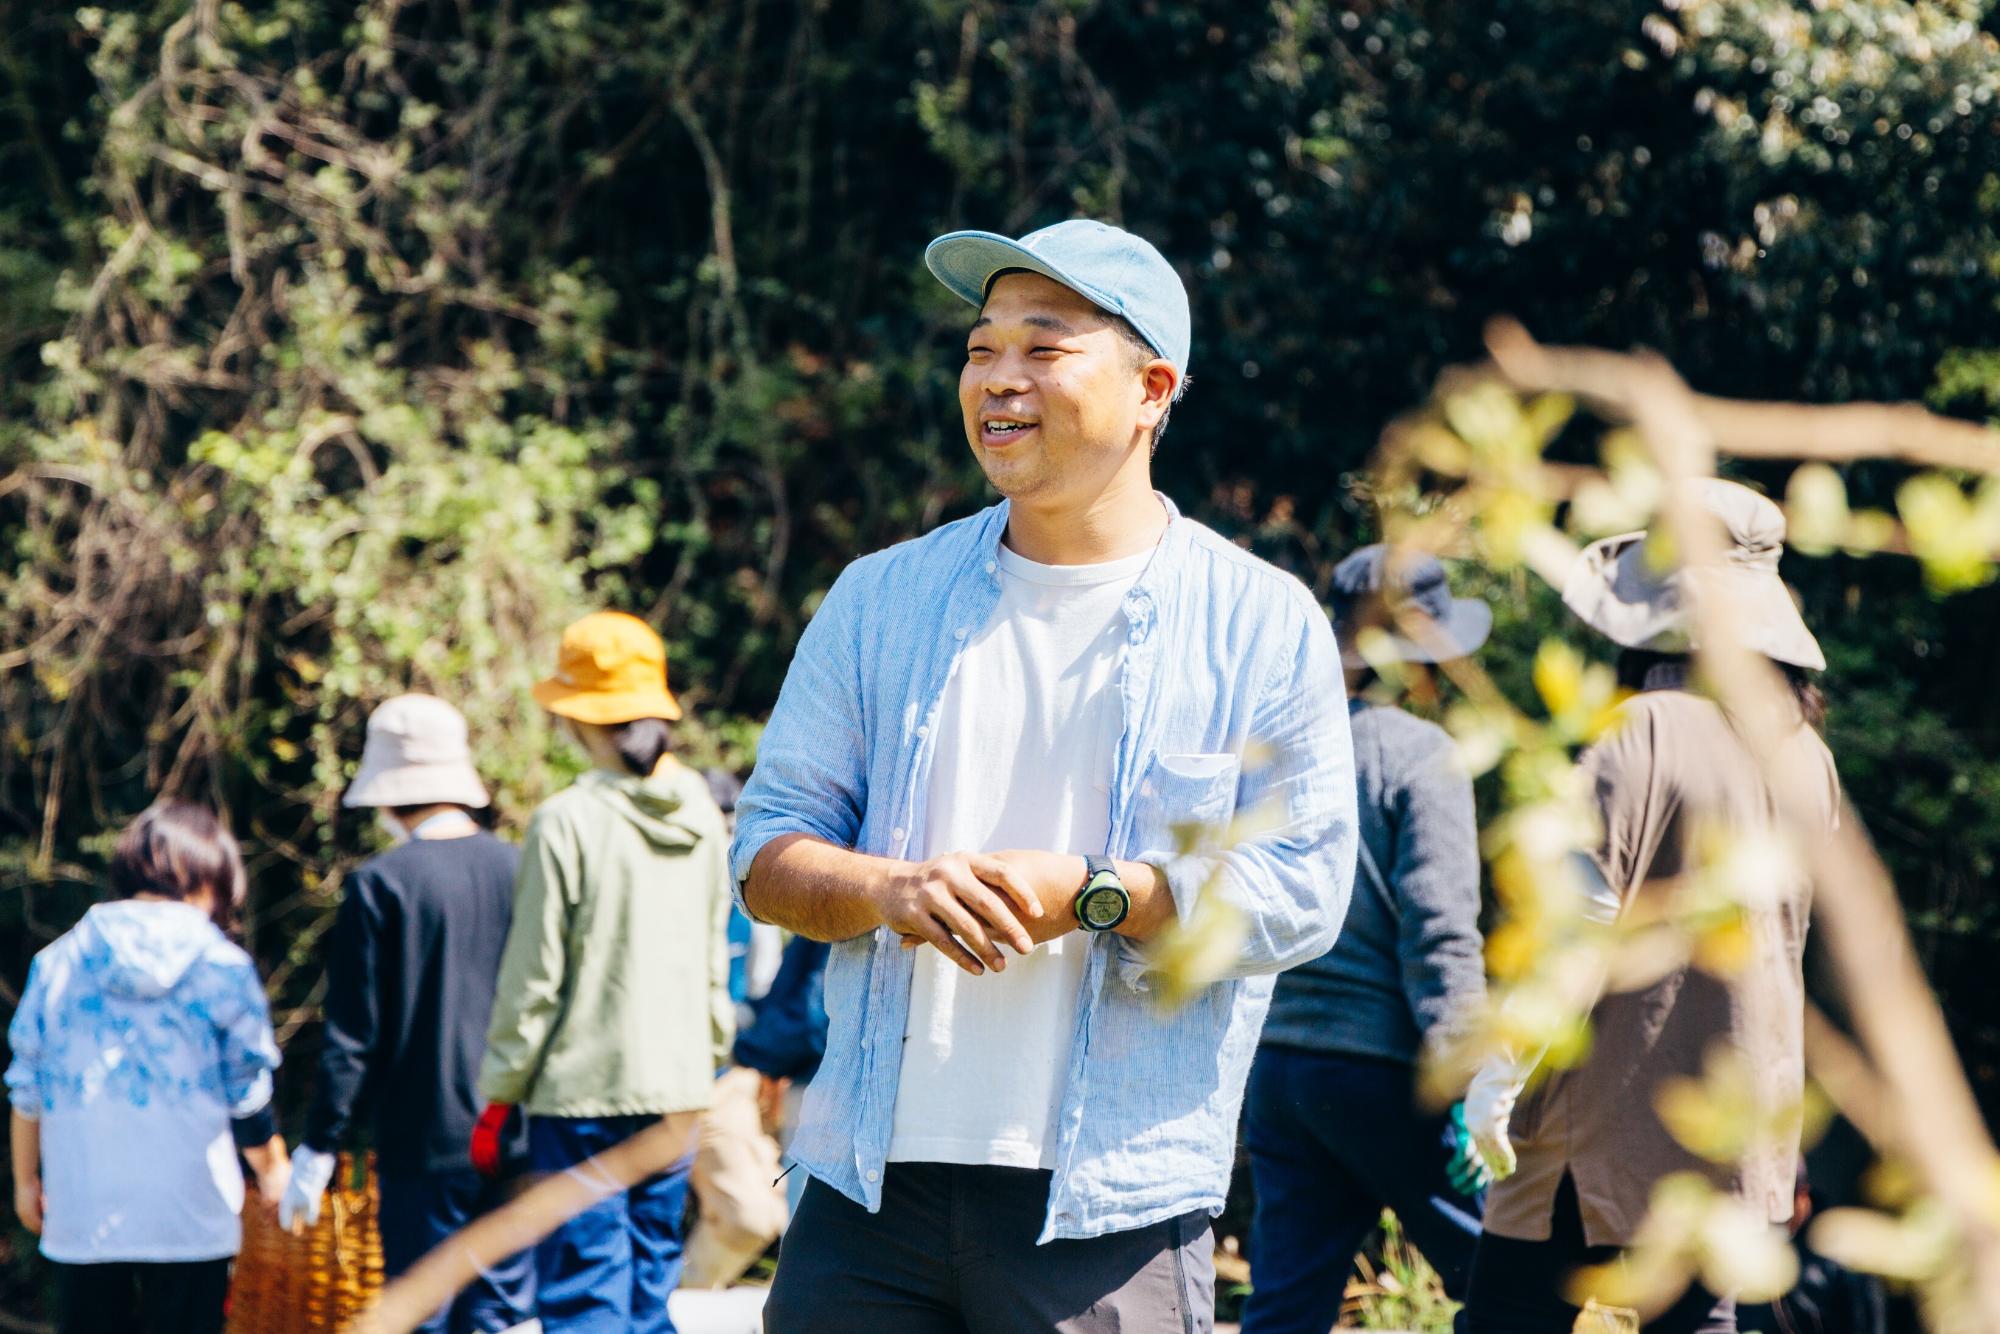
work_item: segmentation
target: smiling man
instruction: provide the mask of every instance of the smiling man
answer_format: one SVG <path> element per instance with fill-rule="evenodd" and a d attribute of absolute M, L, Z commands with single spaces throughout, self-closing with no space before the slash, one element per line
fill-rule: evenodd
<path fill-rule="evenodd" d="M 1245 1078 L 1276 972 L 1328 950 L 1343 917 L 1356 854 L 1353 779 L 1339 659 L 1328 623 L 1303 585 L 1180 515 L 1150 484 L 1151 455 L 1187 377 L 1188 298 L 1172 266 L 1144 239 L 1093 221 L 1067 221 L 1017 240 L 973 231 L 939 237 L 925 254 L 933 274 L 976 309 L 959 392 L 968 444 L 1003 503 L 851 565 L 803 635 L 740 807 L 732 864 L 750 914 L 833 945 L 825 984 L 830 1033 L 792 1151 L 812 1177 L 785 1244 L 765 1320 L 772 1334 L 926 1334 L 1209 1330 L 1213 1316 L 1209 1217 L 1223 1206 Z M 1147 974 L 1144 944 L 1209 893 L 1227 896 L 1248 925 L 1238 964 L 1181 1009 L 1162 1009 Z M 1253 809 L 1256 832 L 1225 848 L 1219 832 Z"/>

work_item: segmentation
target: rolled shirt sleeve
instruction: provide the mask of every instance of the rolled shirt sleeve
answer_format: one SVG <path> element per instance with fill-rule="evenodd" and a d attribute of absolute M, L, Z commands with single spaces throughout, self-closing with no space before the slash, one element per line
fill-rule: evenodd
<path fill-rule="evenodd" d="M 802 634 L 775 707 L 758 744 L 756 767 L 737 806 L 737 826 L 729 862 L 736 903 L 742 904 L 742 886 L 758 853 L 777 836 L 801 833 L 847 849 L 855 845 L 866 803 L 867 756 L 856 616 L 857 584 L 867 559 L 843 571 Z"/>
<path fill-rule="evenodd" d="M 1358 835 L 1352 751 L 1338 650 L 1330 626 L 1301 586 L 1292 604 L 1307 603 L 1292 644 L 1277 660 L 1256 699 L 1246 746 L 1247 763 L 1229 819 L 1239 822 L 1239 842 L 1217 849 L 1149 848 L 1137 858 L 1163 871 L 1183 925 L 1189 921 L 1202 893 L 1218 887 L 1243 911 L 1247 932 L 1238 959 L 1225 976 L 1244 977 L 1278 973 L 1326 953 L 1335 942 L 1351 893 Z M 1143 953 L 1125 940 L 1121 971 L 1127 981 L 1142 985 Z"/>

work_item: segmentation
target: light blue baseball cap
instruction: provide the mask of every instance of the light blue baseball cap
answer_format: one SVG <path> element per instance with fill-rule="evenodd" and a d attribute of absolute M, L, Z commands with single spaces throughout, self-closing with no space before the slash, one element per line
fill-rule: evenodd
<path fill-rule="evenodd" d="M 1021 269 L 1039 273 L 1077 292 L 1102 309 L 1125 319 L 1160 356 L 1186 375 L 1191 343 L 1191 320 L 1187 293 L 1177 273 L 1155 246 L 1137 235 L 1095 220 L 1073 219 L 1042 228 L 1017 240 L 986 231 L 957 231 L 938 237 L 926 247 L 925 263 L 942 284 L 970 304 L 982 306 L 993 277 L 1004 270 Z"/>

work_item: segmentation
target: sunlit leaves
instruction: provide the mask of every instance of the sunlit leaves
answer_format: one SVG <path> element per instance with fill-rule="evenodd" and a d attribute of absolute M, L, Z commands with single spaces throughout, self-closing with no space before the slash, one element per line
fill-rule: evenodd
<path fill-rule="evenodd" d="M 1564 640 L 1544 640 L 1534 661 L 1533 680 L 1559 741 L 1587 743 L 1596 739 L 1612 726 L 1619 706 L 1629 693 L 1619 689 L 1613 669 L 1605 663 L 1586 664 L 1580 652 Z"/>
<path fill-rule="evenodd" d="M 1550 527 L 1556 505 L 1541 463 L 1541 452 L 1573 415 L 1574 401 L 1557 394 L 1524 400 L 1496 381 L 1482 380 L 1445 393 L 1437 405 L 1438 416 L 1411 426 L 1411 447 L 1426 468 L 1442 474 L 1463 476 L 1467 483 L 1454 499 L 1463 506 L 1487 563 L 1501 570 L 1520 564 L 1537 533 Z"/>
<path fill-rule="evenodd" d="M 1825 555 L 1839 549 L 1855 556 L 1886 550 L 1895 540 L 1899 529 L 1893 517 L 1877 510 L 1850 510 L 1845 483 L 1838 471 L 1824 463 L 1806 463 L 1795 470 L 1788 483 L 1785 501 L 1788 543 L 1795 549 L 1808 555 Z"/>
<path fill-rule="evenodd" d="M 1798 1261 L 1788 1238 L 1753 1206 L 1719 1191 L 1705 1178 L 1689 1172 L 1663 1177 L 1653 1188 L 1648 1211 L 1634 1241 L 1615 1263 L 1583 1269 L 1571 1280 L 1570 1297 L 1578 1303 L 1590 1298 L 1654 1315 L 1679 1297 L 1697 1279 L 1711 1291 L 1732 1293 L 1745 1302 L 1768 1301 L 1790 1289 L 1797 1279 Z"/>
<path fill-rule="evenodd" d="M 1897 504 L 1912 552 L 1923 562 L 1928 584 L 1939 592 L 1950 593 L 1980 586 L 1993 579 L 1993 559 L 2000 542 L 2000 480 L 1987 479 L 1970 498 L 1957 483 L 1942 474 L 1926 473 L 1911 478 L 1898 489 Z"/>
<path fill-rule="evenodd" d="M 1702 1077 L 1670 1079 L 1659 1088 L 1655 1108 L 1667 1129 L 1685 1149 L 1708 1161 L 1724 1165 L 1738 1162 L 1754 1152 L 1789 1154 L 1802 1137 L 1810 1144 L 1822 1134 L 1832 1110 L 1814 1086 L 1807 1085 L 1802 1102 L 1775 1094 L 1773 1081 L 1782 1073 L 1756 1067 L 1742 1051 L 1720 1044 L 1708 1051 Z"/>
<path fill-rule="evenodd" d="M 1607 432 L 1600 451 L 1604 466 L 1603 475 L 1587 477 L 1579 483 L 1570 498 L 1569 527 L 1579 535 L 1593 537 L 1645 529 L 1658 509 L 1665 484 L 1638 436 L 1628 428 Z"/>
<path fill-rule="evenodd" d="M 1180 1008 L 1237 966 L 1250 926 L 1242 908 L 1231 899 L 1219 870 L 1201 891 L 1185 920 L 1171 921 L 1148 946 L 1148 964 L 1157 1002 L 1166 1010 Z"/>

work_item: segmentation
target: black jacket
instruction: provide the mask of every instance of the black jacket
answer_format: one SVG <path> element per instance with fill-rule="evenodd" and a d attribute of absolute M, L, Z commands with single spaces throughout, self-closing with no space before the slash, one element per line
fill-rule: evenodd
<path fill-rule="evenodd" d="M 323 1152 L 337 1149 L 364 1108 L 372 1113 L 378 1169 L 395 1175 L 470 1168 L 469 1139 L 480 1108 L 476 1087 L 502 953 L 510 927 L 518 849 L 484 832 L 457 839 L 413 840 L 366 862 L 351 875 L 328 944 L 324 1039 L 318 1084 L 303 1142 Z M 506 1156 L 519 1157 L 525 1149 L 519 1117 Z"/>

